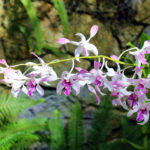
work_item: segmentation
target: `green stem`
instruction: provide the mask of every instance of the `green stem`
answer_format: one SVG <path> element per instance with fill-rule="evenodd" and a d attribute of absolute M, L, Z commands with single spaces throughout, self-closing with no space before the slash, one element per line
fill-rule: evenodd
<path fill-rule="evenodd" d="M 104 58 L 115 62 L 123 65 L 132 66 L 136 66 L 136 64 L 131 64 L 127 63 L 117 60 L 111 58 L 107 56 L 101 55 L 97 55 L 99 56 L 89 56 L 75 57 L 65 59 L 53 61 L 45 64 L 50 65 L 60 63 L 72 60 L 79 59 L 86 59 L 89 58 L 87 59 L 100 58 Z M 11 67 L 28 66 L 30 66 L 28 65 L 30 64 L 21 64 L 12 66 Z M 30 65 L 31 66 L 35 66 L 39 65 L 39 66 L 43 64 L 37 64 L 35 65 Z"/>
<path fill-rule="evenodd" d="M 143 125 L 145 126 L 142 126 L 142 130 L 143 138 L 143 144 L 144 150 L 148 150 L 148 140 L 147 129 L 147 125 Z"/>

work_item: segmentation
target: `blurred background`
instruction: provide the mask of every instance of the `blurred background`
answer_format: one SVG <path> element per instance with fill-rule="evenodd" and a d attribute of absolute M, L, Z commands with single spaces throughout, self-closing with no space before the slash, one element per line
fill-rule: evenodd
<path fill-rule="evenodd" d="M 65 37 L 71 40 L 79 41 L 81 39 L 74 35 L 77 33 L 83 33 L 88 39 L 90 32 L 91 25 L 99 25 L 99 30 L 95 37 L 91 41 L 91 43 L 95 44 L 99 51 L 99 54 L 109 56 L 113 54 L 118 55 L 124 50 L 129 47 L 127 43 L 130 42 L 140 48 L 140 38 L 143 33 L 149 36 L 150 34 L 150 0 L 73 0 L 0 0 L 0 59 L 4 58 L 11 65 L 33 61 L 38 62 L 29 52 L 34 52 L 39 55 L 45 62 L 49 62 L 53 60 L 73 57 L 75 46 L 70 44 L 63 46 L 57 43 L 57 39 L 61 37 Z M 18 110 L 19 117 L 17 121 L 23 118 L 33 119 L 36 117 L 41 117 L 49 120 L 57 118 L 61 118 L 63 128 L 65 128 L 64 135 L 67 137 L 65 142 L 64 150 L 80 150 L 84 149 L 95 150 L 132 149 L 148 149 L 149 145 L 149 131 L 136 124 L 135 117 L 131 118 L 126 118 L 126 113 L 120 108 L 113 108 L 111 105 L 111 99 L 109 94 L 103 98 L 106 102 L 102 102 L 102 106 L 98 106 L 95 96 L 90 93 L 86 87 L 82 89 L 80 94 L 76 97 L 74 93 L 68 97 L 62 96 L 56 94 L 56 82 L 50 87 L 42 87 L 45 89 L 45 93 L 44 97 L 45 101 L 37 105 L 35 105 L 27 109 L 23 108 L 22 113 L 25 109 L 25 114 L 21 114 Z M 38 139 L 34 140 L 35 144 L 27 140 L 31 144 L 25 149 L 58 150 L 63 150 L 61 141 L 59 137 L 53 140 L 52 123 L 51 123 L 49 130 L 45 127 L 40 135 L 38 129 L 36 131 L 32 130 L 31 133 L 38 132 Z M 4 133 L 0 133 L 0 137 L 4 140 L 0 142 L 0 148 L 8 149 L 24 149 L 20 146 L 8 146 L 13 139 L 13 144 L 18 144 L 19 142 L 18 138 L 10 138 L 11 140 L 5 139 L 5 136 L 1 137 Z M 67 62 L 62 64 L 57 64 L 53 66 L 59 77 L 64 70 L 70 70 L 72 64 Z M 85 59 L 75 65 L 89 70 L 93 65 L 93 60 Z M 76 118 L 80 118 L 81 124 L 76 124 L 75 131 L 70 131 L 69 135 L 69 121 Z M 0 99 L 6 99 L 10 92 L 11 89 L 0 83 L 0 92 L 5 94 Z M 71 133 L 78 132 L 78 126 L 80 129 L 82 125 L 84 129 L 77 134 L 82 136 L 75 135 L 70 139 L 77 139 L 69 142 L 69 138 Z M 0 128 L 5 129 L 10 122 L 5 119 L 4 119 L 8 114 L 6 114 Z M 32 97 L 33 100 L 42 98 L 36 92 Z M 75 118 L 70 119 L 73 112 L 77 115 Z M 57 135 L 61 132 L 56 131 L 53 135 Z M 11 114 L 12 106 L 8 112 Z M 12 135 L 9 129 L 8 135 Z M 77 113 L 82 114 L 82 116 L 78 116 Z M 58 112 L 53 113 L 57 108 Z M 5 110 L 0 109 L 0 113 Z M 0 76 L 1 80 L 3 77 L 1 74 Z M 12 116 L 12 120 L 16 121 Z M 60 140 L 60 144 L 56 142 Z M 78 123 L 78 120 L 73 121 Z M 51 142 L 55 144 L 52 146 Z M 44 121 L 43 126 L 46 124 Z M 20 68 L 23 70 L 26 68 Z"/>

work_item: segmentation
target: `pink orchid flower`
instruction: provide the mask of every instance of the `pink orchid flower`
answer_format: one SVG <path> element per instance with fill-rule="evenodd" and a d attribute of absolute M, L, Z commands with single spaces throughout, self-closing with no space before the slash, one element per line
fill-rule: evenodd
<path fill-rule="evenodd" d="M 148 122 L 149 118 L 150 103 L 150 102 L 146 103 L 142 104 L 144 103 L 137 103 L 139 104 L 134 107 L 132 107 L 134 108 L 130 110 L 127 115 L 129 118 L 133 113 L 137 112 L 137 116 L 136 120 L 137 120 L 139 125 L 143 125 Z M 144 122 L 141 122 L 142 121 Z"/>
<path fill-rule="evenodd" d="M 93 25 L 91 28 L 90 33 L 90 37 L 86 40 L 85 36 L 81 33 L 77 33 L 76 35 L 81 37 L 81 41 L 80 42 L 72 41 L 68 40 L 70 39 L 64 38 L 59 38 L 57 41 L 58 43 L 63 44 L 71 43 L 72 44 L 78 46 L 75 50 L 75 57 L 79 57 L 81 53 L 85 56 L 88 56 L 89 54 L 89 52 L 91 52 L 95 55 L 98 55 L 98 51 L 96 47 L 95 46 L 95 45 L 89 43 L 90 39 L 95 36 L 98 30 L 98 26 L 97 25 Z M 77 59 L 78 61 L 80 60 L 78 59 Z"/>
<path fill-rule="evenodd" d="M 11 91 L 15 98 L 16 97 L 17 97 L 20 91 L 22 90 L 24 93 L 25 87 L 24 85 L 25 83 L 28 79 L 28 77 L 24 76 L 21 72 L 20 70 L 13 70 L 13 69 L 9 67 L 10 68 L 6 68 L 3 70 L 4 78 L 4 79 L 0 81 L 6 83 L 7 85 L 12 87 L 12 90 Z"/>
<path fill-rule="evenodd" d="M 43 83 L 46 85 L 50 85 L 49 81 L 50 82 L 57 80 L 57 75 L 55 71 L 54 71 L 52 67 L 50 67 L 46 64 L 45 63 L 43 60 L 44 59 L 42 59 L 34 53 L 32 51 L 32 55 L 33 55 L 40 61 L 41 65 L 35 65 L 37 64 L 30 62 L 26 64 L 33 65 L 33 71 L 28 74 L 30 75 L 34 75 L 41 80 L 43 79 L 43 80 L 42 84 Z"/>
<path fill-rule="evenodd" d="M 132 52 L 128 52 L 131 54 L 135 56 L 137 67 L 141 67 L 141 64 L 147 64 L 148 66 L 148 63 L 145 58 L 145 54 L 150 54 L 150 40 L 146 40 L 148 41 L 145 41 L 143 47 L 140 49 L 136 48 L 137 50 Z"/>

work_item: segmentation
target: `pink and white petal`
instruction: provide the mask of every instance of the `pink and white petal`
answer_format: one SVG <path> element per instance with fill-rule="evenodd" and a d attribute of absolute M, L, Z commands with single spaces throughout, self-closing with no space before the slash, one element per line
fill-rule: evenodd
<path fill-rule="evenodd" d="M 89 91 L 93 93 L 96 97 L 98 104 L 100 104 L 100 99 L 96 92 L 96 91 L 92 86 L 88 85 L 88 87 Z"/>
<path fill-rule="evenodd" d="M 144 119 L 144 121 L 140 123 L 138 123 L 136 124 L 143 125 L 148 122 L 149 118 L 149 111 L 148 113 L 143 115 Z"/>
<path fill-rule="evenodd" d="M 44 64 L 46 63 L 42 60 L 44 59 L 42 59 L 33 52 L 30 53 L 35 56 L 36 58 L 37 56 L 37 58 L 40 62 L 40 63 Z"/>
<path fill-rule="evenodd" d="M 23 84 L 22 91 L 23 92 L 27 95 L 28 94 L 28 90 L 27 89 Z"/>
<path fill-rule="evenodd" d="M 80 42 L 72 41 L 69 42 L 74 45 L 79 46 Z"/>
<path fill-rule="evenodd" d="M 98 25 L 93 25 L 90 30 L 90 39 L 95 36 L 98 30 Z"/>
<path fill-rule="evenodd" d="M 103 95 L 101 96 L 107 95 L 105 94 L 103 92 L 102 93 L 99 87 L 97 86 L 95 86 L 96 91 L 100 93 L 99 94 Z"/>
<path fill-rule="evenodd" d="M 37 92 L 42 96 L 44 95 L 44 91 L 42 87 L 38 84 L 36 87 Z"/>
<path fill-rule="evenodd" d="M 81 87 L 78 83 L 74 82 L 76 83 L 73 83 L 72 87 L 73 89 L 76 93 L 77 96 L 80 92 L 80 87 Z"/>
<path fill-rule="evenodd" d="M 81 33 L 77 33 L 74 35 L 80 36 L 82 42 L 86 41 L 86 40 L 85 36 Z"/>
<path fill-rule="evenodd" d="M 70 43 L 70 40 L 66 38 L 60 38 L 56 41 L 61 44 L 65 44 Z"/>
<path fill-rule="evenodd" d="M 118 57 L 115 55 L 111 55 L 111 58 L 117 60 L 118 60 Z"/>
<path fill-rule="evenodd" d="M 61 94 L 62 91 L 64 87 L 62 84 L 63 81 L 60 81 L 57 86 L 56 88 L 57 94 Z"/>
<path fill-rule="evenodd" d="M 107 62 L 106 60 L 105 66 L 108 72 L 106 74 L 109 76 L 115 76 L 116 74 L 116 73 L 113 68 L 109 68 L 107 64 Z"/>
<path fill-rule="evenodd" d="M 79 57 L 82 52 L 82 49 L 80 47 L 79 45 L 79 47 L 75 49 L 75 57 Z M 79 61 L 79 58 L 75 59 L 78 61 Z"/>
<path fill-rule="evenodd" d="M 95 55 L 98 55 L 98 51 L 95 45 L 91 44 L 90 44 L 86 42 L 84 45 L 84 46 L 87 50 L 91 52 Z"/>
<path fill-rule="evenodd" d="M 100 62 L 94 61 L 94 68 L 97 70 L 100 68 L 101 64 Z"/>
<path fill-rule="evenodd" d="M 37 64 L 32 62 L 28 62 L 24 64 L 30 65 L 33 66 L 31 65 L 35 65 Z"/>
<path fill-rule="evenodd" d="M 126 101 L 123 100 L 122 102 L 120 99 L 120 104 L 124 109 L 128 110 L 128 107 Z"/>
<path fill-rule="evenodd" d="M 115 106 L 119 106 L 120 105 L 120 101 L 118 99 L 114 99 L 113 101 L 112 99 L 112 104 Z"/>
<path fill-rule="evenodd" d="M 20 89 L 15 90 L 15 89 L 12 88 L 11 92 L 14 97 L 17 97 L 20 91 Z"/>
<path fill-rule="evenodd" d="M 148 40 L 144 42 L 144 45 L 142 49 L 148 48 L 149 47 L 150 49 L 150 40 Z"/>
<path fill-rule="evenodd" d="M 74 68 L 78 71 L 84 70 L 80 67 L 76 67 Z"/>
<path fill-rule="evenodd" d="M 138 107 L 134 107 L 132 110 L 131 108 L 127 114 L 127 117 L 129 117 L 134 114 L 134 113 L 138 111 Z"/>
<path fill-rule="evenodd" d="M 5 59 L 0 59 L 0 64 L 2 64 L 8 67 L 8 65 Z"/>

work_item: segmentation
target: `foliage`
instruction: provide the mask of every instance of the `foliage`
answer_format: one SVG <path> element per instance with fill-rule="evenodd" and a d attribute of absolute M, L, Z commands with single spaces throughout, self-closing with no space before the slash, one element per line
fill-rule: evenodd
<path fill-rule="evenodd" d="M 32 4 L 31 0 L 20 0 L 24 7 L 32 23 L 34 31 L 35 39 L 36 39 L 37 47 L 35 51 L 35 54 L 36 52 L 39 56 L 42 52 L 43 47 L 44 48 L 51 51 L 53 53 L 58 56 L 64 56 L 63 54 L 59 52 L 57 48 L 54 47 L 49 44 L 44 43 L 43 38 L 43 34 L 38 17 L 37 16 L 36 11 L 33 5 Z M 67 34 L 68 32 L 68 19 L 65 7 L 63 1 L 59 0 L 54 0 L 54 4 L 56 8 L 61 19 L 62 24 L 64 29 L 64 34 Z M 23 33 L 30 49 L 31 50 L 33 49 L 33 45 L 31 40 L 31 36 L 28 31 L 28 29 L 24 26 L 20 24 L 18 26 L 17 24 L 19 30 Z"/>
<path fill-rule="evenodd" d="M 80 105 L 79 102 L 76 101 L 76 102 L 73 107 L 72 109 L 71 116 L 69 123 L 69 139 L 68 139 L 70 150 L 82 150 L 83 148 L 83 131 L 82 116 L 82 110 Z"/>
<path fill-rule="evenodd" d="M 112 111 L 112 106 L 110 96 L 108 93 L 107 95 L 101 98 L 101 105 L 99 106 L 97 111 L 95 112 L 95 116 L 92 123 L 92 128 L 89 134 L 89 149 L 91 150 L 95 150 L 99 149 L 99 147 L 106 147 L 106 144 L 108 140 L 108 138 L 112 130 L 112 126 L 111 121 L 113 119 L 114 115 Z"/>
<path fill-rule="evenodd" d="M 60 150 L 65 150 L 66 144 L 64 132 L 64 130 L 60 116 L 60 112 L 57 110 L 55 110 L 54 113 L 54 118 L 50 120 L 49 124 L 49 128 L 51 133 L 51 139 L 50 146 L 52 150 L 58 150 L 62 149 Z"/>
<path fill-rule="evenodd" d="M 28 120 L 26 119 L 19 119 L 18 115 L 22 112 L 27 108 L 32 106 L 38 103 L 42 103 L 43 102 L 42 98 L 41 100 L 35 100 L 27 99 L 27 97 L 22 97 L 16 98 L 11 95 L 7 96 L 6 92 L 5 94 L 4 92 L 0 97 L 0 150 L 19 149 L 19 150 L 28 148 L 35 142 L 39 140 L 39 137 L 36 133 L 35 135 L 35 131 L 43 130 L 46 129 L 46 119 L 36 118 Z"/>
<path fill-rule="evenodd" d="M 42 48 L 43 44 L 43 35 L 40 25 L 35 9 L 32 4 L 31 1 L 32 0 L 21 0 L 21 2 L 26 10 L 27 13 L 31 21 L 34 28 L 33 27 L 35 36 L 37 43 L 37 49 L 36 53 L 40 55 L 41 53 Z"/>
<path fill-rule="evenodd" d="M 63 0 L 53 0 L 54 5 L 57 10 L 58 13 L 61 20 L 63 26 L 64 34 L 67 35 L 68 33 L 68 24 L 69 26 L 68 22 L 68 18 L 66 10 L 64 5 Z"/>

